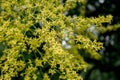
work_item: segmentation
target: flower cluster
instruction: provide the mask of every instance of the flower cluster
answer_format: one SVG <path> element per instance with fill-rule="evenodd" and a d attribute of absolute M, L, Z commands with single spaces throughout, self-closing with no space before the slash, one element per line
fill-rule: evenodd
<path fill-rule="evenodd" d="M 94 24 L 98 29 L 102 26 L 102 23 L 108 23 L 110 22 L 112 17 L 111 16 L 94 18 L 84 18 L 84 16 L 80 16 L 84 14 L 84 8 L 85 0 L 32 0 L 9 0 L 5 1 L 2 1 L 1 3 L 0 22 L 0 75 L 0 79 L 10 80 L 15 79 L 32 80 L 30 79 L 37 80 L 63 80 L 61 79 L 68 80 L 82 80 L 82 78 L 80 74 L 79 75 L 79 71 L 84 71 L 87 69 L 88 63 L 85 62 L 83 57 L 79 53 L 78 49 L 84 49 L 87 51 L 85 52 L 90 52 L 91 57 L 92 57 L 99 60 L 100 56 L 98 53 L 98 49 L 99 51 L 102 47 L 102 43 L 101 43 L 91 39 L 88 34 L 89 33 L 88 28 L 90 28 L 90 26 Z M 79 16 L 69 16 L 64 13 L 68 13 L 70 9 L 73 9 L 76 5 L 76 3 L 82 4 L 80 9 L 82 14 Z M 67 34 L 67 42 L 65 42 L 71 46 L 68 50 L 67 48 L 63 47 L 62 43 L 66 37 Z M 67 33 L 64 32 L 67 31 Z"/>

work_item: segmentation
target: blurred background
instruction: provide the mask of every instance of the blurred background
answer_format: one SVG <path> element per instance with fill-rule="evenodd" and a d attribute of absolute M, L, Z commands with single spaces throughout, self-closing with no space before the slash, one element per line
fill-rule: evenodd
<path fill-rule="evenodd" d="M 120 72 L 119 74 L 120 68 L 120 28 L 117 28 L 119 29 L 104 32 L 99 34 L 98 36 L 98 40 L 104 43 L 104 47 L 100 52 L 103 58 L 99 61 L 91 60 L 87 61 L 93 64 L 89 69 L 88 72 L 84 73 L 84 80 L 120 80 Z M 111 25 L 115 25 L 118 24 L 119 26 L 120 22 L 120 0 L 87 0 L 86 3 L 86 10 L 85 17 L 96 17 L 100 15 L 104 15 L 105 16 L 110 14 L 114 17 L 113 18 Z M 105 24 L 103 25 L 106 27 L 109 25 Z"/>
<path fill-rule="evenodd" d="M 90 59 L 86 57 L 85 56 L 85 60 L 89 63 L 92 64 L 87 71 L 88 72 L 82 73 L 82 75 L 84 78 L 84 80 L 120 80 L 120 72 L 119 74 L 120 68 L 120 27 L 119 29 L 120 21 L 120 0 L 86 0 L 86 4 L 84 8 L 85 8 L 85 15 L 83 16 L 88 17 L 96 17 L 101 16 L 112 15 L 113 17 L 113 19 L 110 25 L 106 23 L 107 24 L 103 24 L 105 28 L 110 27 L 113 29 L 111 30 L 107 30 L 104 32 L 100 32 L 102 33 L 97 34 L 98 41 L 100 41 L 104 43 L 104 48 L 99 52 L 102 57 L 102 59 L 98 61 L 99 60 Z M 80 12 L 81 4 L 77 3 L 76 9 L 75 7 L 74 9 L 69 11 L 68 15 L 72 16 L 76 16 L 81 15 L 84 11 L 81 10 L 81 12 Z M 118 28 L 116 29 L 113 27 L 117 26 Z"/>

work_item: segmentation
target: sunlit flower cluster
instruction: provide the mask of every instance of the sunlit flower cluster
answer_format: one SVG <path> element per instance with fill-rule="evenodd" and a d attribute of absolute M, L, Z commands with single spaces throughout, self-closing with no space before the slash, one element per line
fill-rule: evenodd
<path fill-rule="evenodd" d="M 82 80 L 82 79 L 81 75 L 77 72 L 81 71 L 85 71 L 87 69 L 88 63 L 85 62 L 83 57 L 79 53 L 78 49 L 85 49 L 91 56 L 89 57 L 92 57 L 96 59 L 100 59 L 100 55 L 98 53 L 98 49 L 99 51 L 102 47 L 102 43 L 98 42 L 94 39 L 93 41 L 88 35 L 89 31 L 86 29 L 90 28 L 90 26 L 94 24 L 97 28 L 99 30 L 101 29 L 99 29 L 102 25 L 102 23 L 109 23 L 113 17 L 109 15 L 109 16 L 104 17 L 92 18 L 84 18 L 84 15 L 83 15 L 85 11 L 84 6 L 86 0 L 64 0 L 51 0 L 8 0 L 6 1 L 2 0 L 1 4 L 0 21 L 0 75 L 0 80 L 10 80 L 14 79 L 29 80 Z M 69 10 L 74 8 L 76 6 L 76 2 L 81 4 L 80 12 L 81 10 L 81 15 L 72 17 L 74 16 L 65 15 Z M 69 45 L 69 48 L 66 48 L 66 44 Z"/>

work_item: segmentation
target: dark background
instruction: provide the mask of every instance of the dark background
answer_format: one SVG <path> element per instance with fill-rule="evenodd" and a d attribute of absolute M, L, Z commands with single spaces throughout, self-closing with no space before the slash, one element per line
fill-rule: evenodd
<path fill-rule="evenodd" d="M 82 75 L 84 78 L 84 80 L 120 80 L 120 72 L 119 74 L 120 70 L 120 28 L 116 29 L 118 30 L 107 31 L 103 33 L 101 33 L 97 36 L 100 36 L 98 37 L 98 41 L 100 41 L 104 43 L 104 47 L 100 52 L 101 54 L 99 55 L 102 55 L 102 59 L 98 61 L 93 59 L 87 58 L 84 59 L 89 63 L 92 64 L 87 71 L 88 72 L 82 73 Z M 119 24 L 120 22 L 120 0 L 86 0 L 85 10 L 86 9 L 85 17 L 97 17 L 101 15 L 101 16 L 112 15 L 113 17 L 113 21 L 112 19 L 111 25 Z M 69 11 L 68 15 L 72 16 L 76 15 L 77 16 L 81 14 L 80 9 L 82 4 L 77 3 L 77 4 L 76 8 L 73 9 Z M 103 25 L 106 27 L 107 27 L 107 24 Z"/>
<path fill-rule="evenodd" d="M 99 61 L 92 60 L 89 62 L 93 63 L 93 66 L 91 67 L 90 68 L 84 75 L 85 80 L 120 80 L 120 72 L 119 74 L 120 68 L 120 29 L 115 30 L 117 31 L 108 31 L 104 33 L 101 33 L 98 38 L 99 38 L 99 41 L 102 41 L 104 44 L 104 49 L 103 49 L 101 54 L 103 58 L 103 59 Z M 85 16 L 88 17 L 96 17 L 100 15 L 104 15 L 105 16 L 110 14 L 114 17 L 113 18 L 111 25 L 118 24 L 120 23 L 120 0 L 87 0 L 86 8 L 86 12 Z"/>

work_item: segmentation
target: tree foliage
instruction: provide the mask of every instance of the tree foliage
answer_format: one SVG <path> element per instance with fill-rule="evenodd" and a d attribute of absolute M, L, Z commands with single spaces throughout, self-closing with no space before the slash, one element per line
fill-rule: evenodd
<path fill-rule="evenodd" d="M 10 80 L 19 79 L 32 80 L 30 79 L 37 80 L 75 80 L 82 80 L 82 78 L 80 74 L 80 71 L 85 71 L 87 68 L 89 64 L 84 60 L 84 56 L 85 56 L 98 60 L 102 58 L 99 54 L 99 50 L 103 47 L 101 42 L 98 42 L 96 36 L 90 31 L 92 31 L 91 27 L 92 25 L 96 26 L 95 29 L 97 31 L 102 31 L 102 27 L 104 23 L 108 23 L 108 25 L 111 21 L 112 17 L 111 15 L 104 16 L 100 16 L 95 18 L 93 17 L 89 18 L 85 17 L 84 16 L 85 11 L 84 10 L 85 0 L 6 0 L 8 1 L 3 1 L 1 2 L 0 23 L 0 79 Z M 75 9 L 75 8 L 79 2 L 80 6 L 79 10 L 81 11 L 81 15 L 76 15 L 69 16 L 70 10 Z"/>

